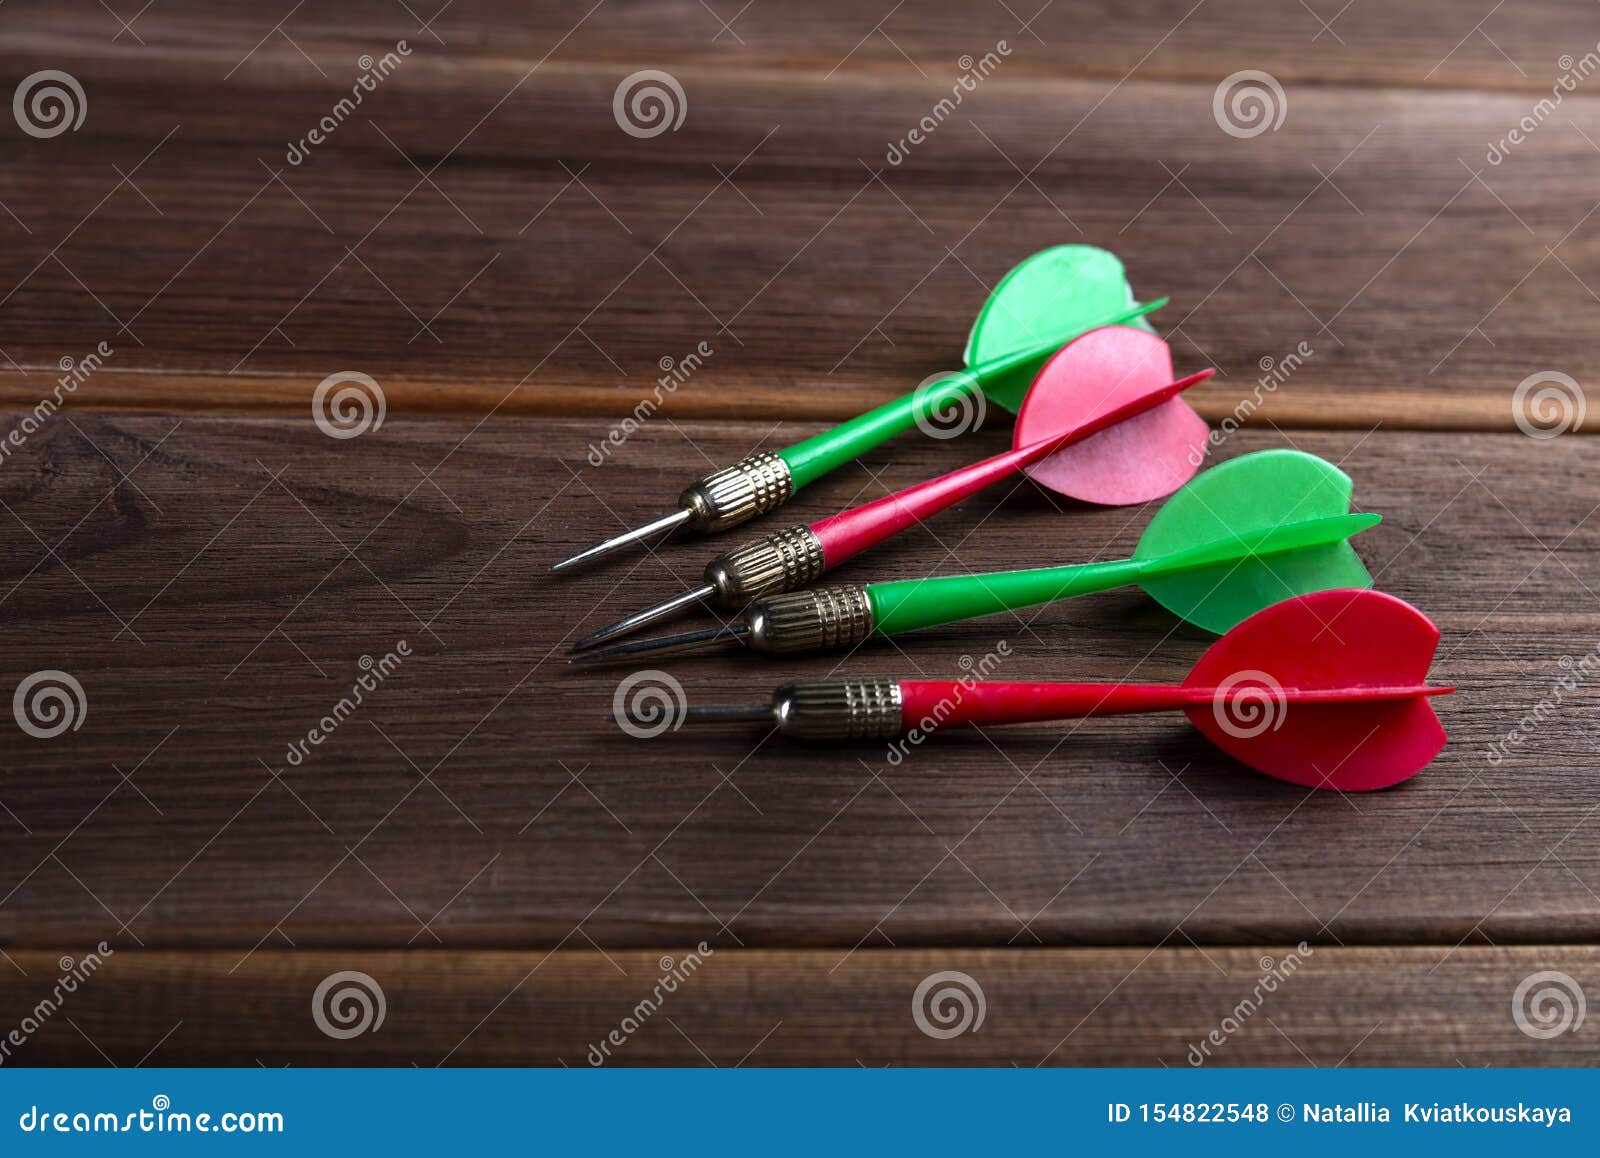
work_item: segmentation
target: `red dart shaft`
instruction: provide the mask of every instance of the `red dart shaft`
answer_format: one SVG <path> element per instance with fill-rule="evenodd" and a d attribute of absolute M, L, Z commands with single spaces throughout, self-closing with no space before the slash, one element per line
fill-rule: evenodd
<path fill-rule="evenodd" d="M 1208 369 L 1175 382 L 1051 438 L 1017 448 L 812 524 L 810 528 L 822 545 L 826 566 L 831 567 L 1008 477 L 1027 466 L 1119 423 L 1164 403 L 1214 373 Z"/>
<path fill-rule="evenodd" d="M 931 720 L 945 726 L 1020 723 L 1091 716 L 1179 710 L 1197 701 L 1186 688 L 1162 685 L 986 681 L 967 684 L 957 681 L 901 681 L 902 721 L 908 730 Z"/>
<path fill-rule="evenodd" d="M 932 720 L 943 726 L 1020 723 L 1095 716 L 1179 710 L 1229 696 L 1228 689 L 1168 685 L 991 681 L 968 683 L 957 681 L 901 681 L 902 723 L 909 730 Z M 1278 689 L 1273 695 L 1285 703 L 1333 703 L 1393 700 L 1444 694 L 1453 689 L 1426 684 L 1322 689 Z"/>
<path fill-rule="evenodd" d="M 1051 439 L 986 459 L 812 524 L 810 528 L 821 543 L 826 564 L 831 567 L 1002 480 L 1060 448 L 1060 439 Z"/>

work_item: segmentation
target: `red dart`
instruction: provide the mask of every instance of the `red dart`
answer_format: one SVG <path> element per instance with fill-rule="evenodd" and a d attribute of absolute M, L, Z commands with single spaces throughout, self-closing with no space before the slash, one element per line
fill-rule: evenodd
<path fill-rule="evenodd" d="M 1214 374 L 1210 368 L 1174 382 L 1169 346 L 1155 335 L 1128 326 L 1095 329 L 1067 344 L 1042 367 L 1017 416 L 1012 450 L 815 523 L 773 532 L 716 557 L 705 567 L 704 584 L 583 637 L 571 649 L 578 652 L 631 632 L 703 600 L 735 609 L 757 598 L 803 586 L 841 562 L 1021 470 L 1055 492 L 1087 502 L 1121 506 L 1169 495 L 1196 473 L 1209 432 L 1205 422 L 1177 395 Z"/>
<path fill-rule="evenodd" d="M 787 735 L 813 740 L 886 739 L 905 733 L 926 734 L 948 726 L 984 726 L 1146 712 L 1179 711 L 1225 752 L 1268 776 L 1307 787 L 1361 792 L 1391 786 L 1414 775 L 1438 754 L 1447 738 L 1428 698 L 1455 690 L 1425 683 L 1440 634 L 1431 621 L 1404 601 L 1376 591 L 1344 589 L 1299 596 L 1258 612 L 1227 633 L 1204 654 L 1181 685 L 862 679 L 788 685 L 775 690 L 770 706 L 682 708 L 676 720 L 763 720 Z"/>

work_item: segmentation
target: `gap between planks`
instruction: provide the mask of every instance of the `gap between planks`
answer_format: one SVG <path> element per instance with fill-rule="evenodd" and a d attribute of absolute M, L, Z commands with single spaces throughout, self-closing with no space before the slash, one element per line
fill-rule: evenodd
<path fill-rule="evenodd" d="M 1278 427 L 1301 430 L 1374 429 L 1484 433 L 1517 431 L 1510 397 L 1454 395 L 1441 391 L 1379 389 L 1353 390 L 1307 380 L 1270 397 L 1267 417 Z M 217 375 L 163 371 L 157 374 L 105 374 L 96 384 L 95 398 L 76 399 L 61 412 L 155 412 L 216 417 L 305 414 L 315 384 L 295 375 Z M 486 417 L 583 418 L 618 421 L 630 415 L 643 396 L 637 388 L 602 390 L 593 388 L 385 376 L 382 382 L 388 417 L 422 416 L 477 421 Z M 792 421 L 841 422 L 898 396 L 877 383 L 852 383 L 847 391 L 768 381 L 701 384 L 694 391 L 676 396 L 654 415 L 671 420 Z M 1220 385 L 1197 388 L 1185 397 L 1213 426 L 1235 415 L 1250 390 L 1249 383 L 1224 380 Z M 38 402 L 43 385 L 0 383 L 0 410 L 30 411 Z M 28 367 L 28 373 L 47 374 L 49 369 Z M 1574 431 L 1588 434 L 1593 425 Z"/>

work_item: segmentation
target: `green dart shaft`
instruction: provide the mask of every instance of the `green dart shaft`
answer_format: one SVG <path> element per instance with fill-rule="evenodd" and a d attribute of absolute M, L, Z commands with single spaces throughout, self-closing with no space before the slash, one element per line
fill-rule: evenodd
<path fill-rule="evenodd" d="M 895 634 L 1106 590 L 1160 576 L 1231 564 L 1251 555 L 1272 555 L 1342 541 L 1379 521 L 1376 514 L 1354 514 L 1321 518 L 1249 533 L 1158 557 L 984 574 L 869 584 L 865 589 L 874 629 L 881 634 Z"/>
<path fill-rule="evenodd" d="M 876 631 L 887 636 L 1097 592 L 1136 582 L 1142 573 L 1142 565 L 1132 559 L 1058 567 L 869 584 L 866 589 Z"/>
<path fill-rule="evenodd" d="M 915 425 L 919 417 L 943 411 L 946 407 L 969 405 L 976 391 L 985 389 L 990 382 L 1022 374 L 1031 379 L 1056 351 L 1081 333 L 1104 326 L 1127 324 L 1165 305 L 1167 298 L 1134 305 L 1090 325 L 976 364 L 930 386 L 912 392 L 775 453 L 788 467 L 794 489 L 800 489 Z"/>

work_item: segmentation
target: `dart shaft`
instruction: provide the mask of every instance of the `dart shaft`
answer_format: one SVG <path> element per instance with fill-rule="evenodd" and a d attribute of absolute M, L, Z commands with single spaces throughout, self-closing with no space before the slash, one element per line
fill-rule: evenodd
<path fill-rule="evenodd" d="M 913 391 L 780 451 L 788 464 L 799 487 L 810 483 L 913 427 L 921 414 L 937 414 L 952 406 L 971 405 L 970 401 L 980 389 L 979 376 L 971 370 L 963 370 L 922 390 Z"/>
<path fill-rule="evenodd" d="M 1023 467 L 1059 449 L 1060 440 L 1053 439 L 1017 450 L 1011 450 L 812 524 L 811 529 L 821 543 L 828 566 L 834 566 L 990 486 L 1010 477 Z"/>
<path fill-rule="evenodd" d="M 896 634 L 1115 588 L 1138 580 L 1141 564 L 1128 560 L 1092 564 L 869 584 L 866 589 L 876 629 L 885 634 Z"/>
<path fill-rule="evenodd" d="M 1198 702 L 1188 688 L 1161 685 L 983 681 L 969 685 L 956 681 L 901 681 L 905 722 L 933 721 L 940 726 L 1020 723 L 1094 716 L 1177 710 Z"/>

